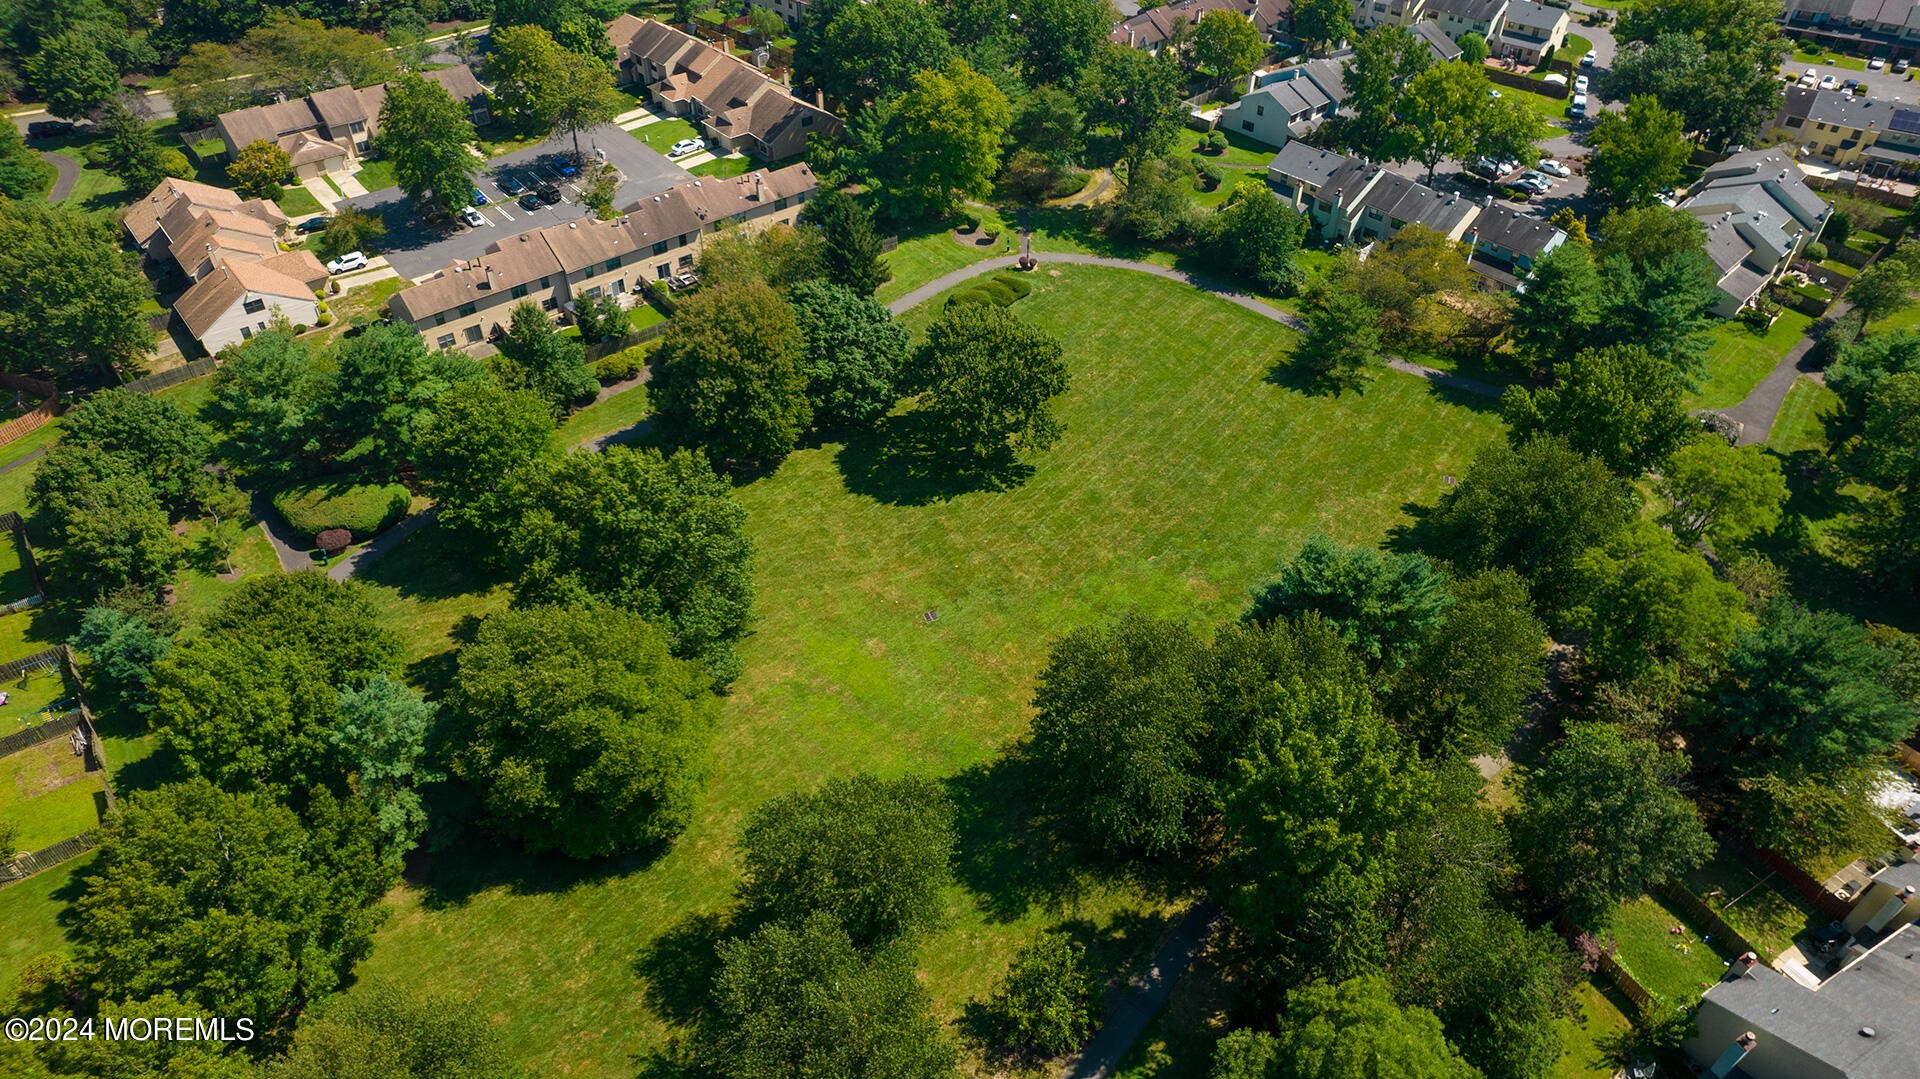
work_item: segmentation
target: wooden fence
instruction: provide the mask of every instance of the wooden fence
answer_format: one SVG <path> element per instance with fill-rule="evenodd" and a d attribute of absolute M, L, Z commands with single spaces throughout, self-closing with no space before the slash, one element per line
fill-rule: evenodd
<path fill-rule="evenodd" d="M 59 398 L 50 396 L 43 400 L 37 408 L 12 420 L 0 425 L 0 445 L 19 439 L 46 425 L 59 414 Z"/>
<path fill-rule="evenodd" d="M 1571 90 L 1568 85 L 1548 83 L 1543 80 L 1534 79 L 1521 74 L 1490 66 L 1485 66 L 1484 70 L 1488 78 L 1495 83 L 1531 92 L 1553 98 L 1564 100 L 1570 96 Z"/>
<path fill-rule="evenodd" d="M 1851 909 L 1850 903 L 1826 889 L 1822 884 L 1800 869 L 1779 852 L 1756 846 L 1752 852 L 1764 864 L 1774 871 L 1799 891 L 1823 913 L 1834 919 L 1844 918 Z"/>
<path fill-rule="evenodd" d="M 28 668 L 38 668 L 55 669 L 60 668 L 64 646 L 57 646 L 22 658 L 0 664 L 0 683 L 10 682 L 20 677 Z"/>
<path fill-rule="evenodd" d="M 77 727 L 82 726 L 82 717 L 76 709 L 31 728 L 18 731 L 0 738 L 0 756 L 5 756 L 68 735 Z"/>
<path fill-rule="evenodd" d="M 1655 996 L 1641 985 L 1624 966 L 1619 963 L 1611 956 L 1603 952 L 1598 957 L 1599 971 L 1623 994 L 1643 1010 L 1651 1009 L 1656 1003 Z"/>
<path fill-rule="evenodd" d="M 1757 946 L 1736 930 L 1702 900 L 1677 881 L 1669 881 L 1651 889 L 1656 893 L 1672 902 L 1683 911 L 1684 916 L 1705 926 L 1713 937 L 1725 945 L 1722 951 L 1731 951 L 1736 957 L 1747 952 L 1753 952 L 1764 962 L 1771 964 L 1773 956 Z"/>
<path fill-rule="evenodd" d="M 44 870 L 81 855 L 95 847 L 96 831 L 91 830 L 38 851 L 23 855 L 11 861 L 0 862 L 0 888 L 16 883 Z"/>
<path fill-rule="evenodd" d="M 216 364 L 212 358 L 203 358 L 169 370 L 127 382 L 121 388 L 137 393 L 150 394 L 162 389 L 209 374 L 214 371 Z"/>

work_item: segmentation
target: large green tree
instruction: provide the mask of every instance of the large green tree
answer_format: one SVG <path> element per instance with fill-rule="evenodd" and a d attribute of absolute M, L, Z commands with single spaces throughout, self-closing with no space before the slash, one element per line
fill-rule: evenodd
<path fill-rule="evenodd" d="M 1554 365 L 1554 383 L 1534 390 L 1511 386 L 1501 400 L 1511 439 L 1518 444 L 1540 434 L 1557 435 L 1578 451 L 1601 460 L 1622 477 L 1635 478 L 1652 469 L 1699 432 L 1699 424 L 1687 412 L 1684 382 L 1673 368 L 1638 345 L 1622 345 L 1580 352 L 1571 362 Z"/>
<path fill-rule="evenodd" d="M 39 158 L 36 153 L 28 148 L 18 129 L 10 125 L 0 125 L 0 194 L 10 199 L 21 200 L 44 193 L 49 189 L 55 175 L 53 166 Z"/>
<path fill-rule="evenodd" d="M 1433 54 L 1422 39 L 1404 26 L 1382 26 L 1359 36 L 1353 43 L 1354 56 L 1347 64 L 1343 80 L 1346 96 L 1339 109 L 1343 114 L 1338 131 L 1344 145 L 1360 151 L 1377 153 L 1387 146 L 1386 140 L 1396 121 L 1396 115 L 1406 84 L 1434 64 Z M 1296 8 L 1296 33 L 1301 10 Z"/>
<path fill-rule="evenodd" d="M 1229 198 L 1206 223 L 1204 241 L 1208 257 L 1233 274 L 1247 280 L 1268 295 L 1284 295 L 1292 291 L 1301 275 L 1296 261 L 1308 224 L 1306 216 L 1289 208 L 1261 181 L 1240 181 Z"/>
<path fill-rule="evenodd" d="M 891 275 L 881 257 L 881 240 L 870 209 L 854 197 L 836 189 L 823 191 L 809 205 L 806 218 L 820 229 L 823 240 L 821 252 L 824 273 L 827 279 L 862 296 L 871 296 Z"/>
<path fill-rule="evenodd" d="M 1194 55 L 1199 64 L 1214 72 L 1216 80 L 1223 83 L 1241 80 L 1252 71 L 1267 50 L 1260 32 L 1249 18 L 1235 10 L 1217 9 L 1201 14 L 1195 26 Z"/>
<path fill-rule="evenodd" d="M 1181 128 L 1186 113 L 1182 100 L 1184 82 L 1180 71 L 1164 53 L 1156 56 L 1139 49 L 1103 42 L 1079 86 L 1080 104 L 1090 124 L 1110 126 L 1116 133 L 1122 155 L 1131 168 L 1168 151 Z"/>
<path fill-rule="evenodd" d="M 91 369 L 100 373 L 142 357 L 156 338 L 141 307 L 152 297 L 152 287 L 139 270 L 137 256 L 122 251 L 111 220 L 37 201 L 0 200 L 0 369 L 26 374 L 50 368 L 60 375 Z"/>
<path fill-rule="evenodd" d="M 1344 40 L 1352 34 L 1351 5 L 1343 0 L 1303 0 L 1293 9 L 1292 30 L 1310 52 L 1320 52 Z"/>
<path fill-rule="evenodd" d="M 1640 521 L 1587 551 L 1575 560 L 1573 592 L 1579 603 L 1570 614 L 1571 621 L 1590 635 L 1583 658 L 1605 677 L 1632 678 L 1662 663 L 1675 663 L 1697 669 L 1712 662 L 1748 622 L 1741 594 L 1733 585 L 1719 580 L 1699 552 L 1678 545 L 1672 535 L 1651 521 Z"/>
<path fill-rule="evenodd" d="M 1407 1079 L 1480 1079 L 1480 1075 L 1447 1039 L 1437 1018 L 1425 1008 L 1401 1006 L 1394 1000 L 1394 986 L 1378 973 L 1357 976 L 1336 984 L 1317 981 L 1289 994 L 1287 1014 L 1277 1036 L 1246 1032 L 1232 1034 L 1217 1047 L 1210 1079 L 1368 1079 L 1389 1074 Z"/>
<path fill-rule="evenodd" d="M 1019 24 L 1014 40 L 1029 86 L 1051 85 L 1074 88 L 1109 34 L 1112 23 L 1107 8 L 1096 0 L 1009 0 L 1010 13 Z"/>
<path fill-rule="evenodd" d="M 1679 115 L 1665 108 L 1653 96 L 1633 96 L 1624 112 L 1604 111 L 1587 139 L 1594 152 L 1587 168 L 1588 185 L 1595 198 L 1615 210 L 1654 205 L 1661 192 L 1680 186 L 1690 152 Z"/>
<path fill-rule="evenodd" d="M 79 26 L 43 39 L 33 54 L 26 57 L 22 65 L 22 72 L 44 100 L 48 112 L 55 116 L 76 119 L 84 118 L 113 102 L 120 89 L 118 68 L 104 47 L 103 36 L 91 27 Z"/>
<path fill-rule="evenodd" d="M 1250 616 L 1262 621 L 1314 612 L 1334 626 L 1348 646 L 1375 670 L 1397 671 L 1441 623 L 1453 600 L 1443 576 L 1420 554 L 1387 555 L 1370 546 L 1346 546 L 1321 533 L 1314 533 L 1273 583 L 1256 593 Z"/>
<path fill-rule="evenodd" d="M 374 475 L 393 475 L 415 459 L 418 435 L 431 421 L 435 402 L 455 384 L 485 380 L 485 368 L 465 354 L 446 350 L 429 353 L 424 338 L 408 324 L 391 322 L 369 326 L 357 335 L 343 339 L 333 350 L 333 365 L 320 413 L 321 437 L 329 455 L 340 464 Z"/>
<path fill-rule="evenodd" d="M 122 181 L 130 191 L 147 192 L 168 176 L 186 176 L 190 174 L 184 155 L 163 145 L 152 126 L 116 99 L 105 110 L 98 127 L 101 147 L 104 151 L 108 170 Z"/>
<path fill-rule="evenodd" d="M 361 686 L 342 689 L 337 702 L 337 723 L 326 734 L 350 776 L 351 787 L 367 805 L 382 836 L 381 852 L 396 864 L 427 829 L 427 811 L 420 787 L 445 778 L 428 760 L 429 744 L 435 732 L 439 705 L 382 672 Z"/>
<path fill-rule="evenodd" d="M 1192 843 L 1196 825 L 1214 803 L 1199 744 L 1204 737 L 1201 645 L 1186 626 L 1129 612 L 1108 625 L 1079 628 L 1054 643 L 1036 690 L 1032 753 L 1048 778 L 1041 792 L 1050 809 L 1072 833 L 1111 853 L 1155 855 L 1180 851 Z"/>
<path fill-rule="evenodd" d="M 1322 296 L 1315 295 L 1305 313 L 1306 333 L 1294 352 L 1294 365 L 1318 382 L 1338 388 L 1358 386 L 1387 364 L 1379 310 L 1353 292 L 1335 289 Z"/>
<path fill-rule="evenodd" d="M 1441 64 L 1421 72 L 1408 82 L 1398 110 L 1401 122 L 1391 139 L 1390 155 L 1399 160 L 1414 159 L 1426 166 L 1430 184 L 1441 160 L 1463 157 L 1473 151 L 1475 137 L 1490 103 L 1490 84 L 1482 68 L 1459 64 Z"/>
<path fill-rule="evenodd" d="M 887 781 L 864 773 L 828 781 L 816 790 L 785 795 L 762 804 L 749 817 L 739 842 L 745 866 L 740 896 L 755 916 L 796 925 L 815 912 L 830 914 L 857 944 L 866 948 L 937 924 L 945 912 L 944 890 L 952 883 L 951 860 L 955 843 L 953 806 L 937 783 L 911 776 Z"/>
<path fill-rule="evenodd" d="M 891 319 L 885 307 L 862 293 L 824 281 L 805 281 L 792 287 L 788 297 L 802 338 L 802 364 L 815 423 L 822 428 L 846 429 L 871 425 L 892 408 L 899 396 L 899 373 L 912 341 L 911 331 Z"/>
<path fill-rule="evenodd" d="M 1044 932 L 1015 954 L 1005 978 L 998 984 L 984 1011 L 997 1025 L 997 1040 L 1007 1049 L 1053 1057 L 1062 1056 L 1082 1046 L 1091 1034 L 1099 1001 L 1099 985 L 1087 968 L 1086 948 L 1063 932 Z"/>
<path fill-rule="evenodd" d="M 381 111 L 379 134 L 375 138 L 376 149 L 393 164 L 395 179 L 422 215 L 429 218 L 448 218 L 469 202 L 480 163 L 468 150 L 476 138 L 468 106 L 453 99 L 445 88 L 415 72 L 406 72 L 390 82 Z"/>
<path fill-rule="evenodd" d="M 912 0 L 879 0 L 839 6 L 831 20 L 803 37 L 795 55 L 796 76 L 824 91 L 829 97 L 853 109 L 908 89 L 919 71 L 943 69 L 953 54 L 945 29 L 940 25 L 937 7 Z"/>
<path fill-rule="evenodd" d="M 260 790 L 294 798 L 322 785 L 344 793 L 351 765 L 334 740 L 340 723 L 340 691 L 398 669 L 399 642 L 381 619 L 363 585 L 333 581 L 316 572 L 250 578 L 207 617 L 200 633 L 180 643 L 155 669 L 153 726 L 189 772 L 234 791 Z"/>
<path fill-rule="evenodd" d="M 1527 577 L 1539 602 L 1547 609 L 1559 608 L 1569 600 L 1575 562 L 1587 548 L 1603 543 L 1633 520 L 1637 510 L 1632 488 L 1598 461 L 1577 452 L 1562 439 L 1536 438 L 1518 447 L 1498 443 L 1482 450 L 1459 483 L 1446 492 L 1415 532 L 1424 550 L 1468 572 L 1505 567 Z"/>
<path fill-rule="evenodd" d="M 1720 437 L 1706 436 L 1684 445 L 1670 456 L 1661 469 L 1660 486 L 1671 507 L 1665 519 L 1676 536 L 1686 542 L 1707 538 L 1723 549 L 1777 526 L 1789 491 L 1778 459 L 1759 446 L 1733 446 Z"/>
<path fill-rule="evenodd" d="M 726 480 L 716 475 L 702 454 L 680 451 L 671 454 L 617 447 L 600 454 L 576 453 L 539 458 L 512 481 L 511 504 L 517 507 L 517 523 L 504 538 L 499 556 L 516 579 L 523 601 L 573 604 L 601 600 L 634 612 L 664 628 L 676 656 L 701 659 L 716 682 L 725 683 L 739 672 L 731 644 L 746 628 L 751 607 L 753 546 L 744 529 L 745 513 Z"/>
<path fill-rule="evenodd" d="M 463 728 L 450 760 L 453 772 L 479 791 L 482 803 L 500 827 L 534 851 L 557 850 L 572 858 L 594 858 L 640 850 L 669 841 L 687 825 L 703 782 L 715 708 L 705 675 L 698 665 L 671 657 L 665 632 L 637 615 L 610 607 L 520 607 L 490 615 L 481 625 L 472 643 L 462 648 L 450 702 Z"/>
<path fill-rule="evenodd" d="M 1625 738 L 1617 728 L 1604 723 L 1577 725 L 1536 770 L 1523 768 L 1516 773 L 1517 806 L 1508 818 L 1528 882 L 1545 897 L 1562 906 L 1578 925 L 1604 929 L 1617 903 L 1640 895 L 1647 887 L 1694 868 L 1711 857 L 1714 846 L 1695 807 L 1674 787 L 1690 769 L 1686 756 Z"/>
<path fill-rule="evenodd" d="M 1059 340 L 993 304 L 951 304 L 932 327 L 903 372 L 903 390 L 923 395 L 920 408 L 933 419 L 948 447 L 982 460 L 998 456 L 1009 450 L 1045 450 L 1060 438 L 1064 428 L 1054 412 L 1053 401 L 1068 388 L 1069 378 Z"/>
<path fill-rule="evenodd" d="M 1571 360 L 1578 351 L 1589 346 L 1607 311 L 1599 269 L 1587 245 L 1568 242 L 1535 259 L 1526 289 L 1516 294 L 1511 333 L 1520 353 L 1537 368 Z"/>
<path fill-rule="evenodd" d="M 206 407 L 207 417 L 226 435 L 218 449 L 224 460 L 258 476 L 295 476 L 318 461 L 322 450 L 320 412 L 328 404 L 328 373 L 322 353 L 311 341 L 295 336 L 289 328 L 272 328 L 225 352 L 212 378 L 212 395 Z"/>
<path fill-rule="evenodd" d="M 881 182 L 884 197 L 904 216 L 946 211 L 963 199 L 985 197 L 999 171 L 1003 139 L 1012 119 L 1006 96 L 989 78 L 973 69 L 965 60 L 955 58 L 944 67 L 914 72 L 909 85 L 893 102 L 882 143 L 869 166 Z"/>
<path fill-rule="evenodd" d="M 62 445 L 69 448 L 88 447 L 113 456 L 146 481 L 160 503 L 173 515 L 183 514 L 206 494 L 207 479 L 203 471 L 209 460 L 213 436 L 209 426 L 170 400 L 116 388 L 96 393 L 62 417 Z"/>
<path fill-rule="evenodd" d="M 1451 753 L 1470 757 L 1504 745 L 1519 722 L 1523 701 L 1541 687 L 1548 631 L 1533 612 L 1530 593 L 1519 575 L 1510 570 L 1487 570 L 1448 582 L 1453 601 L 1435 629 L 1390 684 L 1388 709 L 1426 756 Z"/>
<path fill-rule="evenodd" d="M 198 780 L 129 795 L 102 826 L 94 870 L 77 901 L 74 937 L 90 996 L 135 1000 L 168 991 L 219 1016 L 250 1017 L 264 1030 L 280 1026 L 301 1007 L 337 991 L 369 949 L 382 912 L 374 904 L 397 880 L 397 871 L 377 858 L 373 821 L 358 803 L 316 795 L 305 820 L 264 796 L 226 793 Z"/>
<path fill-rule="evenodd" d="M 558 413 L 596 393 L 598 383 L 579 337 L 565 337 L 558 333 L 547 314 L 531 302 L 523 302 L 515 306 L 510 317 L 508 332 L 497 345 L 502 361 L 495 369 L 498 380 L 505 388 L 530 390 L 541 396 L 553 412 Z"/>
<path fill-rule="evenodd" d="M 777 463 L 790 454 L 813 419 L 802 362 L 802 337 L 790 306 L 766 284 L 750 281 L 706 289 L 681 303 L 655 359 L 651 386 L 662 434 L 681 444 L 700 448 L 715 462 Z"/>
<path fill-rule="evenodd" d="M 721 944 L 711 1001 L 695 1039 L 696 1057 L 712 1073 L 736 1079 L 952 1079 L 957 1054 L 931 1013 L 927 993 L 916 977 L 911 953 L 897 946 L 864 956 L 830 915 L 817 913 L 796 926 L 776 924 Z"/>
<path fill-rule="evenodd" d="M 529 389 L 508 390 L 490 382 L 461 382 L 451 387 L 436 400 L 432 416 L 416 435 L 415 456 L 420 481 L 439 502 L 443 519 L 470 527 L 488 526 L 508 515 L 507 494 L 516 475 L 557 449 L 550 401 Z"/>

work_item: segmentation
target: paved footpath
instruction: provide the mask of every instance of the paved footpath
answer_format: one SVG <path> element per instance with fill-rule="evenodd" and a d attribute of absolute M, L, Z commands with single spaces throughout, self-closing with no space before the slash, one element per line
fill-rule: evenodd
<path fill-rule="evenodd" d="M 47 203 L 57 203 L 66 198 L 77 181 L 80 171 L 79 164 L 67 155 L 48 151 L 40 153 L 41 159 L 54 166 L 56 173 L 56 178 L 47 196 Z"/>
<path fill-rule="evenodd" d="M 1164 1007 L 1173 989 L 1225 918 L 1222 911 L 1210 900 L 1203 900 L 1188 912 L 1153 959 L 1147 971 L 1129 985 L 1126 996 L 1098 1032 L 1067 1065 L 1066 1079 L 1107 1079 L 1115 1074 L 1125 1055 L 1155 1015 Z"/>
<path fill-rule="evenodd" d="M 1757 445 L 1766 443 L 1784 400 L 1802 374 L 1814 374 L 1816 369 L 1806 363 L 1805 359 L 1815 343 L 1814 333 L 1825 319 L 1809 328 L 1809 332 L 1778 362 L 1776 366 L 1749 394 L 1743 401 L 1721 413 L 1739 424 L 1738 445 Z M 1836 319 L 1850 306 L 1841 300 L 1829 312 L 1827 318 Z"/>
<path fill-rule="evenodd" d="M 1140 272 L 1185 284 L 1220 297 L 1262 317 L 1302 332 L 1307 328 L 1299 318 L 1247 294 L 1197 275 L 1151 263 L 1076 253 L 1031 253 L 1040 262 L 1100 266 Z M 1014 255 L 987 259 L 948 273 L 892 302 L 888 311 L 898 315 L 972 278 L 1015 267 L 1019 261 Z M 1499 397 L 1503 388 L 1463 376 L 1427 367 L 1389 356 L 1387 365 L 1395 370 L 1421 377 L 1438 386 L 1479 395 Z"/>

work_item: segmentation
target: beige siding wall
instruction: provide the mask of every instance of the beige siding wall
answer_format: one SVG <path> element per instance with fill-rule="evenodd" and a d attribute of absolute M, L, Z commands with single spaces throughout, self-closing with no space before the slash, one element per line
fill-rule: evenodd
<path fill-rule="evenodd" d="M 264 296 L 249 293 L 215 322 L 200 340 L 209 353 L 216 353 L 223 348 L 246 339 L 247 332 L 254 333 L 263 332 L 278 314 L 297 326 L 314 326 L 318 320 L 318 309 L 316 301 Z M 267 306 L 257 312 L 248 312 L 245 308 L 246 300 L 263 300 Z"/>

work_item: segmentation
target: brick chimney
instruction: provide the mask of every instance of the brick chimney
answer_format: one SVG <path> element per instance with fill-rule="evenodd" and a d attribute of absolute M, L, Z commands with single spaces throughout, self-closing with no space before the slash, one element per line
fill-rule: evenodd
<path fill-rule="evenodd" d="M 1757 1036 L 1751 1031 L 1746 1031 L 1715 1062 L 1707 1072 L 1716 1079 L 1724 1079 L 1731 1074 L 1744 1058 L 1757 1044 Z"/>

